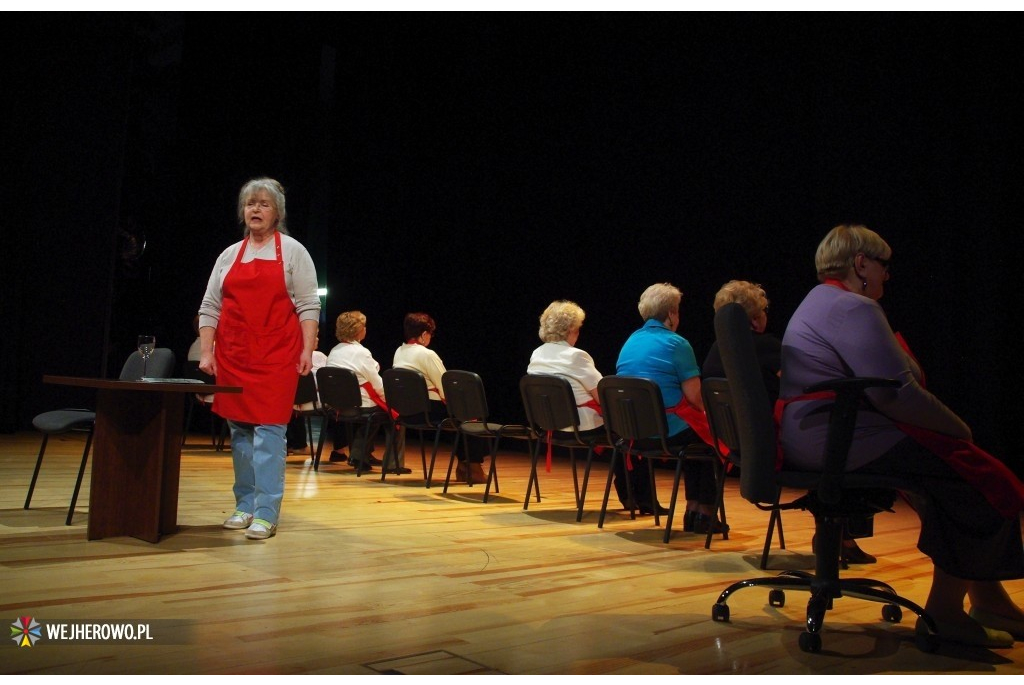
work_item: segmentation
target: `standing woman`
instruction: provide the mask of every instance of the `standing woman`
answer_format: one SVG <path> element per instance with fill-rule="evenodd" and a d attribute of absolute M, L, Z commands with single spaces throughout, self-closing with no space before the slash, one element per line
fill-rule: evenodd
<path fill-rule="evenodd" d="M 320 309 L 315 268 L 307 249 L 287 234 L 285 192 L 276 180 L 262 177 L 245 183 L 238 196 L 238 218 L 245 227 L 243 240 L 227 248 L 217 259 L 200 308 L 201 370 L 215 376 L 219 384 L 242 386 L 242 394 L 216 394 L 212 410 L 229 421 L 235 479 L 235 513 L 222 524 L 229 529 L 246 529 L 246 538 L 265 539 L 275 535 L 283 496 L 286 452 L 286 426 L 290 418 L 299 376 L 310 373 L 317 334 Z"/>

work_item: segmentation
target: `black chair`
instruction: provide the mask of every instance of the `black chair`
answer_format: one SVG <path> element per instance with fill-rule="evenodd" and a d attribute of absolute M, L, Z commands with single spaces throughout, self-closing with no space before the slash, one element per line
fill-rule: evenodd
<path fill-rule="evenodd" d="M 727 380 L 723 378 L 704 378 L 702 382 L 701 389 L 707 418 L 715 449 L 723 463 L 727 460 L 738 467 L 741 462 L 740 447 L 730 391 Z M 775 502 L 771 506 L 755 503 L 759 509 L 771 512 L 760 564 L 762 570 L 766 569 L 774 532 L 777 527 L 780 549 L 786 549 L 779 502 L 782 488 L 778 488 Z M 724 479 L 719 482 L 718 496 L 720 501 L 724 498 Z M 720 442 L 729 448 L 728 456 L 722 454 L 716 446 Z M 709 531 L 704 548 L 710 548 L 712 536 Z"/>
<path fill-rule="evenodd" d="M 836 599 L 846 596 L 882 603 L 882 619 L 894 623 L 902 620 L 902 606 L 920 617 L 915 641 L 924 652 L 937 649 L 936 625 L 920 606 L 896 594 L 895 590 L 885 583 L 867 578 L 840 579 L 839 570 L 842 534 L 845 520 L 879 510 L 874 493 L 881 489 L 914 491 L 914 483 L 898 478 L 845 472 L 845 464 L 854 433 L 857 412 L 865 388 L 899 386 L 896 380 L 869 378 L 842 378 L 805 388 L 805 392 L 833 391 L 836 396 L 830 416 L 824 468 L 819 472 L 775 470 L 777 447 L 774 422 L 757 360 L 748 316 L 739 304 L 729 304 L 719 309 L 715 317 L 715 329 L 732 397 L 741 454 L 740 490 L 743 497 L 756 504 L 771 505 L 776 501 L 780 487 L 807 491 L 800 506 L 812 512 L 815 520 L 816 549 L 814 574 L 791 570 L 774 577 L 763 577 L 735 582 L 721 593 L 711 612 L 715 621 L 729 621 L 728 598 L 737 591 L 749 587 L 770 587 L 769 605 L 780 607 L 785 604 L 785 589 L 810 592 L 806 613 L 806 631 L 800 634 L 799 647 L 808 652 L 821 651 L 821 631 L 826 613 Z"/>
<path fill-rule="evenodd" d="M 713 465 L 716 481 L 716 492 L 722 491 L 719 485 L 722 478 L 721 462 L 712 448 L 700 441 L 681 446 L 669 446 L 666 411 L 660 389 L 657 384 L 647 378 L 620 376 L 606 376 L 598 383 L 598 391 L 609 441 L 615 444 L 609 469 L 598 527 L 603 528 L 616 462 L 621 453 L 624 458 L 669 459 L 676 462 L 673 486 L 663 541 L 667 544 L 671 535 L 671 527 L 678 496 L 678 491 L 684 460 L 707 461 Z M 653 466 L 650 471 L 651 509 L 654 513 L 656 526 L 660 525 Z M 655 449 L 637 449 L 638 441 L 651 439 L 658 443 Z M 716 512 L 725 524 L 724 503 L 719 502 Z M 635 518 L 635 510 L 630 509 L 631 518 Z M 630 501 L 634 500 L 630 491 Z"/>
<path fill-rule="evenodd" d="M 200 407 L 209 413 L 211 445 L 218 451 L 223 451 L 228 433 L 227 423 L 212 412 L 212 397 L 207 401 L 209 394 L 198 391 L 194 394 L 186 395 L 187 410 L 186 414 L 185 429 L 182 436 L 182 445 L 184 446 L 191 429 L 195 406 Z M 185 362 L 182 371 L 182 377 L 201 381 L 206 384 L 215 384 L 215 378 L 199 369 L 199 361 L 190 360 Z"/>
<path fill-rule="evenodd" d="M 426 380 L 422 373 L 417 370 L 404 368 L 392 368 L 381 374 L 387 404 L 390 410 L 399 416 L 395 421 L 394 431 L 397 439 L 399 426 L 418 432 L 421 451 L 421 459 L 426 489 L 430 487 L 437 453 L 442 432 L 446 430 L 454 433 L 457 429 L 453 421 L 446 417 L 440 420 L 431 416 L 431 404 Z M 434 432 L 434 438 L 430 464 L 428 469 L 425 456 L 425 439 L 423 435 L 427 432 Z M 382 469 L 382 481 L 386 474 L 386 470 Z"/>
<path fill-rule="evenodd" d="M 311 462 L 315 459 L 315 453 L 313 443 L 312 417 L 324 417 L 321 409 L 315 377 L 312 371 L 304 376 L 299 376 L 293 408 L 293 416 L 303 419 L 306 442 L 309 447 Z M 327 422 L 325 418 L 321 425 L 321 435 Z"/>
<path fill-rule="evenodd" d="M 371 430 L 374 425 L 390 425 L 390 417 L 386 412 L 376 407 L 370 408 L 362 408 L 362 397 L 357 376 L 350 369 L 329 366 L 319 369 L 316 373 L 316 381 L 324 415 L 339 422 L 351 424 L 356 427 L 361 426 L 368 456 L 371 448 L 369 441 Z M 313 461 L 314 471 L 318 471 L 323 447 L 327 431 L 326 427 L 320 433 L 317 447 Z M 391 432 L 387 431 L 385 456 L 382 469 L 387 468 L 388 456 L 391 451 Z M 366 459 L 356 463 L 356 475 L 361 476 L 367 463 Z"/>
<path fill-rule="evenodd" d="M 595 435 L 581 435 L 579 428 L 579 414 L 573 389 L 568 380 L 560 376 L 548 375 L 528 375 L 521 377 L 520 389 L 528 424 L 537 437 L 532 454 L 530 477 L 523 507 L 524 511 L 528 509 L 532 488 L 536 487 L 537 502 L 541 499 L 537 470 L 537 466 L 542 444 L 548 445 L 548 455 L 552 445 L 568 448 L 570 456 L 570 467 L 572 471 L 578 522 L 582 520 L 583 510 L 595 449 L 599 446 L 611 447 L 605 431 Z M 576 456 L 576 452 L 581 449 L 587 450 L 582 489 L 579 483 Z M 571 433 L 571 437 L 557 437 L 555 432 Z"/>
<path fill-rule="evenodd" d="M 50 436 L 73 431 L 88 433 L 65 524 L 71 525 L 72 520 L 90 451 L 96 415 L 93 411 L 81 409 L 64 409 L 41 413 L 33 418 L 33 426 L 44 434 L 25 501 L 24 508 L 29 510 L 34 490 L 48 442 Z M 147 377 L 158 378 L 170 378 L 175 368 L 175 358 L 173 352 L 166 348 L 156 348 L 146 364 L 139 352 L 133 352 L 126 361 L 119 376 L 119 380 L 139 380 L 145 367 Z"/>
<path fill-rule="evenodd" d="M 490 462 L 483 502 L 487 503 L 492 483 L 495 493 L 499 492 L 499 486 L 496 465 L 496 459 L 500 441 L 504 436 L 530 440 L 532 434 L 527 426 L 488 422 L 489 413 L 482 379 L 476 373 L 459 370 L 448 370 L 442 376 L 442 385 L 450 418 L 456 425 L 458 432 L 449 462 L 443 492 L 447 493 L 456 457 L 459 440 L 476 439 L 486 440 L 490 449 Z M 467 485 L 473 486 L 471 470 L 467 468 Z"/>

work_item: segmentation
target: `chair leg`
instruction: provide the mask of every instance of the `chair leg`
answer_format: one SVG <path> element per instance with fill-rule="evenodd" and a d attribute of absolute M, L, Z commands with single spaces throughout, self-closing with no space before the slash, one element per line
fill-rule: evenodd
<path fill-rule="evenodd" d="M 461 431 L 456 433 L 450 458 L 446 476 L 443 488 L 443 494 L 447 493 L 454 464 L 456 457 L 457 449 L 460 441 L 463 437 Z"/>
<path fill-rule="evenodd" d="M 66 521 L 66 525 L 70 526 L 72 521 L 84 474 L 85 469 L 87 462 L 93 436 L 93 430 L 89 430 L 81 462 Z"/>
<path fill-rule="evenodd" d="M 385 448 L 381 466 L 381 482 L 385 482 L 389 468 L 389 464 L 393 462 L 393 468 L 397 469 L 398 465 L 397 450 L 397 446 L 400 441 L 397 433 L 400 429 L 396 426 L 389 426 L 385 425 Z"/>
<path fill-rule="evenodd" d="M 727 524 L 724 499 L 725 474 L 723 465 L 717 459 L 712 463 L 716 484 L 716 502 L 714 510 L 723 524 Z M 710 549 L 713 535 L 713 531 L 710 525 L 705 540 L 705 549 Z M 728 541 L 728 529 L 723 534 L 723 539 Z"/>
<path fill-rule="evenodd" d="M 594 452 L 592 444 L 588 450 L 584 476 L 579 498 L 577 504 L 577 514 L 576 521 L 581 522 L 583 515 L 586 493 L 589 480 Z"/>
<path fill-rule="evenodd" d="M 525 497 L 523 507 L 524 511 L 529 509 L 528 508 L 534 484 L 537 483 L 538 500 L 539 502 L 539 486 L 537 472 L 537 466 L 541 445 L 541 440 L 537 440 L 536 446 L 532 451 L 531 470 L 528 482 L 528 486 Z"/>
<path fill-rule="evenodd" d="M 610 461 L 608 474 L 601 507 L 599 515 L 598 528 L 603 528 L 605 518 L 607 509 L 608 501 L 614 475 L 615 466 L 618 455 L 618 449 L 616 445 L 613 449 Z M 627 479 L 627 489 L 628 487 L 628 477 Z M 578 516 L 581 516 L 581 512 L 579 512 Z"/>
<path fill-rule="evenodd" d="M 306 427 L 307 441 L 310 450 L 310 454 L 311 462 L 314 457 L 313 437 L 312 424 L 312 416 L 307 414 L 306 419 Z"/>
<path fill-rule="evenodd" d="M 781 549 L 785 549 L 784 539 L 782 531 L 781 512 L 778 505 L 781 495 L 781 488 L 779 488 L 771 512 L 766 535 L 765 542 L 761 557 L 760 566 L 760 570 L 766 570 L 774 532 L 775 526 L 778 525 L 780 543 Z"/>
<path fill-rule="evenodd" d="M 431 485 L 432 477 L 439 445 L 441 434 L 441 430 L 439 427 L 435 433 L 435 437 L 432 452 L 429 469 L 427 469 L 425 461 L 424 462 L 425 488 L 429 489 Z"/>
<path fill-rule="evenodd" d="M 663 540 L 664 543 L 668 543 L 672 532 L 672 523 L 674 516 L 674 512 L 677 504 L 679 484 L 682 476 L 682 459 L 676 459 L 677 463 L 669 509 L 666 521 L 666 525 Z"/>
<path fill-rule="evenodd" d="M 29 509 L 34 490 L 37 480 L 43 458 L 48 442 L 49 434 L 44 433 L 43 438 L 28 491 L 24 506 L 24 509 Z"/>
<path fill-rule="evenodd" d="M 495 493 L 499 492 L 497 479 L 496 460 L 500 439 L 500 437 L 493 439 L 491 454 L 490 465 L 487 477 L 483 502 L 487 504 L 492 482 L 494 483 L 494 489 Z M 467 466 L 467 478 L 469 478 L 469 471 Z M 539 491 L 539 483 L 538 485 L 538 493 Z"/>
<path fill-rule="evenodd" d="M 652 459 L 651 461 L 650 459 L 649 468 L 650 496 L 651 494 L 650 503 L 651 509 L 653 513 L 655 522 L 655 526 L 660 526 L 660 519 L 659 508 L 657 504 L 658 500 L 656 489 L 655 466 Z"/>
<path fill-rule="evenodd" d="M 574 488 L 575 503 L 579 509 L 580 488 L 577 470 L 576 457 L 575 459 L 576 450 L 571 448 L 569 450 L 570 464 L 570 468 L 572 472 Z"/>

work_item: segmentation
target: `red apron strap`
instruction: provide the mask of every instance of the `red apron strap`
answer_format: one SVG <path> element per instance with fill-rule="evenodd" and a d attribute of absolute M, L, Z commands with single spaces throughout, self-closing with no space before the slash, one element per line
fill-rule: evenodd
<path fill-rule="evenodd" d="M 709 445 L 713 444 L 712 434 L 705 413 L 689 403 L 684 396 L 678 404 L 666 410 L 666 413 L 675 415 L 684 420 L 705 443 Z M 723 458 L 729 455 L 729 447 L 718 440 L 718 449 Z"/>
<path fill-rule="evenodd" d="M 576 406 L 588 408 L 596 412 L 599 416 L 603 416 L 602 408 L 594 399 L 590 399 L 585 402 Z"/>
<path fill-rule="evenodd" d="M 392 419 L 397 419 L 398 415 L 395 411 L 389 409 L 383 397 L 380 396 L 369 381 L 367 381 L 359 386 L 366 391 L 370 399 L 381 409 L 386 412 L 388 412 Z"/>

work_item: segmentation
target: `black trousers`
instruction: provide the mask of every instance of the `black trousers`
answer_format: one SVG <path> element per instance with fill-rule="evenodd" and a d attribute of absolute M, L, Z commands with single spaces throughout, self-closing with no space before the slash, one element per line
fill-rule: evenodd
<path fill-rule="evenodd" d="M 908 437 L 890 451 L 855 472 L 911 478 L 917 485 L 915 491 L 902 493 L 921 518 L 921 530 L 917 548 L 931 558 L 936 566 L 951 575 L 962 579 L 989 581 L 1024 578 L 1024 546 L 1021 539 L 1020 516 L 1005 519 L 989 504 L 984 495 L 941 459 Z"/>

